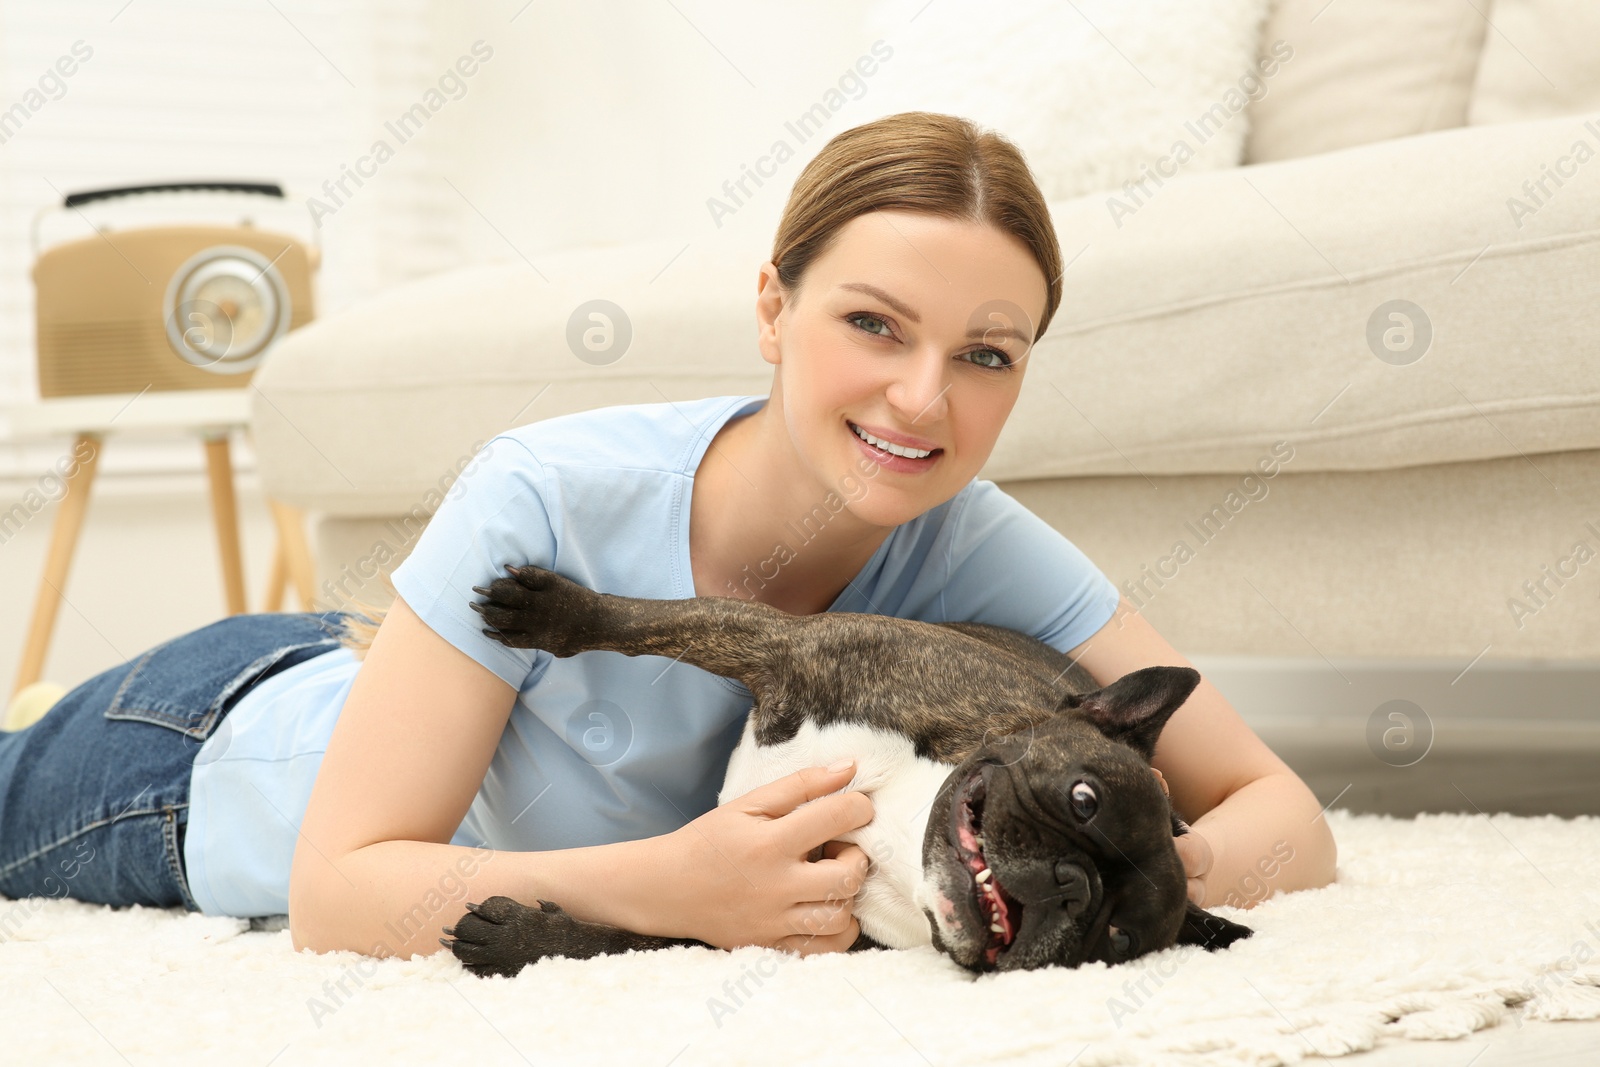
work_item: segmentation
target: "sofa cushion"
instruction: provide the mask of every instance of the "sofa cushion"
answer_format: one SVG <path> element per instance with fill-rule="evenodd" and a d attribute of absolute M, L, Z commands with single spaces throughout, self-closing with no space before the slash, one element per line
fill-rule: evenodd
<path fill-rule="evenodd" d="M 1593 0 L 1496 0 L 1491 14 L 1495 29 L 1486 40 L 1471 99 L 1469 121 L 1475 125 L 1600 111 L 1600 5 Z"/>
<path fill-rule="evenodd" d="M 1237 165 L 1242 157 L 1247 102 L 1263 83 L 1254 64 L 1268 0 L 1080 0 L 1066 5 L 1057 0 L 949 0 L 909 6 L 900 0 L 873 0 L 863 8 L 870 34 L 881 37 L 885 58 L 859 101 L 852 101 L 852 123 L 912 109 L 958 114 L 1002 132 L 1022 148 L 1046 197 L 1059 200 L 1121 185 L 1158 166 L 1191 172 Z"/>
<path fill-rule="evenodd" d="M 1592 297 L 1600 272 L 1600 182 L 1572 182 L 1530 215 L 1508 217 L 1506 199 L 1572 142 L 1578 119 L 1453 129 L 1285 162 L 1184 176 L 1135 205 L 1103 193 L 1051 205 L 1067 262 L 1063 305 L 1034 349 L 1021 396 L 981 476 L 999 481 L 1081 475 L 1228 473 L 1252 469 L 1287 441 L 1294 471 L 1379 469 L 1600 447 L 1600 307 Z M 256 375 L 252 417 L 262 479 L 269 494 L 291 504 L 349 515 L 393 515 L 416 507 L 466 463 L 477 443 L 512 425 L 593 407 L 768 391 L 773 369 L 758 356 L 754 301 L 763 248 L 663 243 L 567 252 L 447 273 L 398 288 L 288 334 Z M 624 320 L 587 315 L 597 297 L 626 311 L 626 352 L 589 352 L 583 340 L 621 342 Z M 1415 305 L 1411 350 L 1393 352 L 1385 343 L 1403 330 L 1387 308 L 1396 299 Z"/>
<path fill-rule="evenodd" d="M 1262 34 L 1260 53 L 1292 52 L 1267 84 L 1267 92 L 1250 104 L 1245 162 L 1263 162 L 1299 157 L 1387 139 L 1465 125 L 1474 75 L 1488 26 L 1479 10 L 1487 7 L 1487 0 L 1475 5 L 1458 0 L 1275 0 Z"/>

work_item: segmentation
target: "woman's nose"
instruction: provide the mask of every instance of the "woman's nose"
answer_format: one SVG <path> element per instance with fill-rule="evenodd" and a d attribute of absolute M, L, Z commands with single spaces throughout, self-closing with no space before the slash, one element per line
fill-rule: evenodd
<path fill-rule="evenodd" d="M 952 386 L 949 361 L 941 354 L 936 353 L 929 355 L 921 355 L 911 361 L 897 381 L 890 385 L 887 396 L 890 402 L 905 418 L 907 425 L 926 424 L 940 421 L 944 416 L 944 396 Z"/>

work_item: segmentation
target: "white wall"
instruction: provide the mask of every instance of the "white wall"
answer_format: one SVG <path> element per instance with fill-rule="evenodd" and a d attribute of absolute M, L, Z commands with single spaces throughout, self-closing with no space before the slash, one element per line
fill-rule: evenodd
<path fill-rule="evenodd" d="M 307 0 L 138 1 L 125 8 L 84 0 L 40 4 L 0 0 L 0 110 L 22 100 L 44 71 L 81 39 L 94 53 L 0 148 L 0 405 L 36 396 L 27 220 L 66 190 L 145 181 L 221 175 L 283 180 L 295 202 L 274 212 L 284 225 L 321 238 L 326 259 L 318 281 L 318 314 L 329 314 L 383 288 L 469 262 L 527 260 L 537 268 L 541 252 L 569 246 L 660 239 L 749 260 L 751 293 L 793 179 L 829 137 L 868 118 L 872 83 L 853 69 L 875 40 L 860 6 L 836 0 L 790 5 L 644 0 L 578 5 L 476 0 L 359 0 L 330 7 Z M 122 201 L 85 214 L 116 225 L 157 224 L 186 217 L 229 218 L 237 201 L 210 197 L 189 206 L 170 198 Z M 101 477 L 197 470 L 196 449 L 178 439 L 108 448 Z M 28 483 L 68 442 L 11 444 L 0 414 L 0 485 Z M 453 73 L 463 56 L 471 68 L 415 138 L 402 143 L 385 126 Z M 794 154 L 737 205 L 723 189 L 771 156 L 779 140 Z M 68 212 L 47 219 L 46 242 L 90 234 L 88 220 Z M 373 175 L 344 194 L 324 191 L 353 168 Z M 827 116 L 808 138 L 790 124 L 808 111 Z M 718 225 L 706 203 L 714 196 L 736 209 Z M 894 17 L 910 18 L 922 2 L 881 4 Z M 379 165 L 372 148 L 381 137 L 395 150 Z M 244 471 L 254 466 L 247 444 L 239 442 L 236 458 Z"/>
<path fill-rule="evenodd" d="M 538 265 L 538 251 L 569 246 L 670 238 L 767 252 L 790 184 L 827 138 L 861 121 L 861 101 L 846 101 L 816 137 L 802 143 L 784 123 L 822 100 L 873 42 L 856 5 L 837 0 L 792 5 L 735 3 L 730 0 L 628 0 L 600 5 L 531 5 L 514 22 L 506 20 L 506 3 L 465 0 L 444 17 L 458 27 L 444 35 L 462 39 L 482 37 L 495 47 L 495 57 L 452 122 L 445 172 L 504 235 L 504 240 L 477 218 L 464 233 L 474 259 L 513 259 L 507 240 Z M 781 139 L 798 151 L 719 229 L 705 203 Z"/>

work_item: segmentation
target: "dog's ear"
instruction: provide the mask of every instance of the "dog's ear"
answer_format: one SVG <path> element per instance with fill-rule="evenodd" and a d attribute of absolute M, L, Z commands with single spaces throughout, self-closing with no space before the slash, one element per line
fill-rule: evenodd
<path fill-rule="evenodd" d="M 1200 682 L 1201 674 L 1192 668 L 1172 666 L 1153 666 L 1131 672 L 1107 686 L 1082 696 L 1068 694 L 1058 706 L 1058 713 L 1077 714 L 1089 720 L 1108 738 L 1128 744 L 1149 761 L 1159 734 L 1172 714 L 1185 702 Z"/>
<path fill-rule="evenodd" d="M 1252 936 L 1252 929 L 1206 911 L 1191 901 L 1186 902 L 1186 913 L 1176 941 L 1176 945 L 1201 945 L 1211 952 L 1225 948 L 1234 942 Z"/>

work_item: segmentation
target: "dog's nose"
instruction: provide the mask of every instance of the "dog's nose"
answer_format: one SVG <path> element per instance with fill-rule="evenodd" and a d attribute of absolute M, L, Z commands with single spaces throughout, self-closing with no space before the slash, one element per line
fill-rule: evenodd
<path fill-rule="evenodd" d="M 1076 920 L 1085 909 L 1092 898 L 1092 888 L 1089 877 L 1081 867 L 1067 860 L 1060 860 L 1055 863 L 1054 871 L 1058 889 L 1055 895 L 1059 897 L 1061 905 L 1071 919 Z"/>

